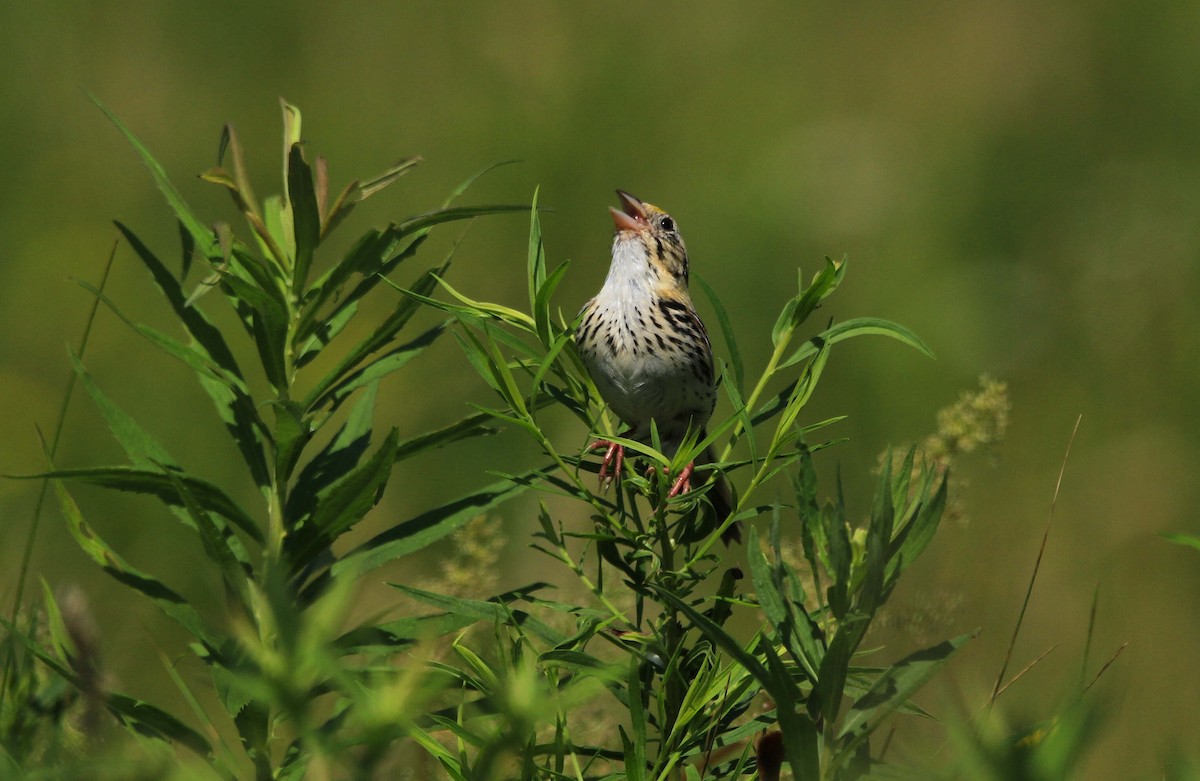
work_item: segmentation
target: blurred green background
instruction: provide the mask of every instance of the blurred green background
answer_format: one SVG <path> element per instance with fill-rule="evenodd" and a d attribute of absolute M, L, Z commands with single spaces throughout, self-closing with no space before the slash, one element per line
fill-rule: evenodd
<path fill-rule="evenodd" d="M 234 221 L 226 194 L 194 177 L 214 163 L 221 123 L 237 124 L 260 195 L 278 191 L 279 95 L 302 108 L 311 151 L 328 156 L 335 184 L 374 174 L 402 155 L 423 154 L 427 163 L 355 213 L 342 235 L 434 207 L 454 184 L 488 162 L 519 157 L 472 189 L 467 202 L 525 202 L 540 185 L 549 261 L 574 261 L 557 301 L 570 314 L 598 287 L 605 270 L 616 186 L 671 210 L 687 238 L 694 269 L 722 293 L 752 373 L 764 361 L 771 320 L 794 285 L 797 264 L 811 275 L 825 255 L 850 258 L 849 276 L 825 316 L 886 316 L 917 330 L 939 355 L 933 362 L 887 341 L 861 341 L 836 348 L 809 419 L 848 413 L 835 433 L 851 440 L 822 456 L 828 474 L 841 465 L 851 507 L 866 508 L 877 453 L 930 432 L 937 412 L 986 372 L 1010 383 L 1013 422 L 997 456 L 964 463 L 969 523 L 947 526 L 896 599 L 896 609 L 924 616 L 926 641 L 982 626 L 982 633 L 920 701 L 939 713 L 974 712 L 987 698 L 1025 591 L 1072 426 L 1082 416 L 1029 615 L 1011 670 L 1058 646 L 1000 701 L 1021 719 L 1049 713 L 1077 680 L 1093 591 L 1100 596 L 1089 676 L 1124 642 L 1130 646 L 1096 688 L 1108 718 L 1082 778 L 1155 778 L 1165 752 L 1200 735 L 1200 700 L 1192 673 L 1200 641 L 1200 558 L 1155 536 L 1160 530 L 1200 531 L 1200 412 L 1195 401 L 1200 349 L 1194 302 L 1200 291 L 1200 4 L 971 2 L 967 3 L 502 3 L 6 3 L 0 11 L 5 67 L 0 72 L 0 407 L 0 472 L 27 473 L 42 467 L 35 426 L 51 427 L 90 299 L 70 278 L 96 281 L 121 219 L 168 260 L 179 254 L 173 219 L 135 155 L 80 89 L 95 93 L 143 139 L 202 215 Z M 190 467 L 219 481 L 237 480 L 232 451 L 188 374 L 104 312 L 85 361 L 102 385 Z M 119 687 L 169 706 L 176 701 L 155 649 L 180 650 L 166 621 L 89 564 L 50 512 L 37 539 L 33 570 L 53 584 L 79 582 L 91 596 Z M 188 574 L 199 559 L 187 534 L 155 505 L 78 490 L 91 521 L 136 564 L 215 604 L 215 585 Z M 375 529 L 488 480 L 481 471 L 537 457 L 525 439 L 506 435 L 444 452 L 393 478 Z M 414 433 L 460 417 L 468 400 L 489 400 L 449 339 L 388 385 L 380 420 Z M 496 216 L 473 226 L 458 252 L 452 281 L 476 297 L 521 303 L 526 219 Z M 6 614 L 37 486 L 3 480 L 0 491 Z M 58 462 L 74 466 L 120 460 L 98 418 L 82 396 L 72 408 Z M 147 277 L 122 247 L 108 292 L 133 318 L 169 328 L 169 315 Z M 511 580 L 544 563 L 526 550 L 529 503 L 509 507 Z M 895 742 L 898 755 L 931 756 L 943 733 L 906 727 Z M 448 229 L 424 259 L 436 263 L 458 229 Z M 412 562 L 387 576 L 415 577 L 432 562 Z M 888 640 L 897 655 L 918 646 L 899 632 Z"/>

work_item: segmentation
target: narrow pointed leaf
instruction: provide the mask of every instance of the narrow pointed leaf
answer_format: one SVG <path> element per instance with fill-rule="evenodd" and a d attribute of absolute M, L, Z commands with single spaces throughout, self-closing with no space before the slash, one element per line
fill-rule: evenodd
<path fill-rule="evenodd" d="M 217 647 L 218 641 L 199 614 L 186 599 L 155 578 L 131 566 L 110 547 L 104 541 L 84 519 L 77 505 L 60 481 L 55 480 L 54 485 L 55 491 L 69 530 L 83 551 L 115 579 L 150 598 L 159 609 L 178 623 L 194 637 L 211 648 Z"/>
<path fill-rule="evenodd" d="M 287 170 L 288 189 L 296 251 L 292 283 L 293 294 L 299 295 L 305 288 L 314 253 L 321 237 L 321 221 L 318 209 L 312 171 L 304 158 L 301 143 L 291 145 L 288 155 Z"/>
<path fill-rule="evenodd" d="M 914 332 L 900 325 L 882 318 L 861 317 L 834 324 L 817 336 L 804 343 L 779 365 L 779 369 L 786 368 L 806 359 L 816 352 L 820 342 L 833 344 L 860 336 L 869 335 L 885 336 L 901 342 L 917 350 L 928 357 L 933 358 L 934 354 L 927 344 Z"/>
<path fill-rule="evenodd" d="M 363 182 L 353 181 L 343 189 L 328 212 L 323 218 L 321 237 L 327 236 L 347 217 L 357 204 L 394 182 L 405 173 L 423 161 L 421 157 L 415 156 L 398 161 L 381 174 Z"/>
<path fill-rule="evenodd" d="M 302 469 L 289 496 L 285 515 L 289 529 L 311 512 L 316 503 L 317 495 L 346 475 L 355 467 L 368 448 L 371 437 L 374 411 L 378 392 L 378 383 L 370 383 L 351 410 L 345 422 L 332 439 Z"/>
<path fill-rule="evenodd" d="M 848 711 L 838 734 L 838 738 L 855 737 L 844 749 L 848 752 L 869 735 L 884 719 L 907 701 L 949 658 L 952 654 L 977 635 L 976 631 L 940 643 L 930 648 L 914 653 L 891 666 L 878 677 L 867 693 L 858 699 Z"/>
<path fill-rule="evenodd" d="M 733 371 L 735 384 L 739 395 L 745 394 L 744 367 L 742 358 L 736 341 L 735 332 L 728 314 L 716 293 L 703 277 L 692 271 L 692 278 L 698 283 L 714 310 L 722 336 L 730 355 L 731 367 Z"/>
<path fill-rule="evenodd" d="M 8 475 L 13 479 L 51 479 L 78 482 L 126 492 L 153 495 L 171 505 L 183 506 L 183 501 L 172 478 L 180 479 L 202 507 L 227 519 L 257 542 L 262 542 L 262 534 L 254 520 L 216 486 L 193 476 L 185 474 L 166 476 L 161 471 L 132 467 L 98 467 L 90 468 L 54 470 L 40 474 L 24 475 Z"/>
<path fill-rule="evenodd" d="M 390 475 L 394 451 L 398 437 L 396 429 L 392 430 L 373 456 L 323 492 L 318 494 L 316 504 L 310 516 L 285 542 L 285 548 L 297 569 L 303 568 L 314 554 L 329 546 L 357 523 L 378 503 Z"/>
<path fill-rule="evenodd" d="M 430 449 L 438 448 L 469 437 L 492 435 L 498 430 L 486 424 L 493 418 L 487 413 L 480 412 L 462 419 L 454 424 L 407 439 L 398 443 L 395 454 L 395 461 L 399 462 Z"/>
<path fill-rule="evenodd" d="M 231 373 L 242 376 L 238 366 L 220 330 L 210 322 L 201 310 L 187 305 L 185 297 L 178 281 L 163 264 L 136 235 L 120 222 L 114 222 L 116 227 L 149 271 L 157 286 L 167 300 L 173 311 L 197 345 L 209 359 Z"/>
<path fill-rule="evenodd" d="M 186 345 L 152 328 L 133 322 L 123 315 L 107 296 L 89 284 L 80 281 L 80 285 L 104 302 L 112 311 L 139 334 L 170 355 L 185 363 L 196 375 L 198 382 L 212 400 L 222 421 L 241 452 L 259 488 L 270 485 L 270 477 L 260 437 L 269 439 L 269 432 L 263 423 L 240 375 L 227 370 L 218 364 L 198 345 Z"/>
<path fill-rule="evenodd" d="M 413 599 L 442 611 L 476 621 L 487 621 L 495 623 L 507 623 L 511 620 L 523 629 L 549 644 L 557 645 L 566 639 L 561 633 L 534 617 L 503 602 L 497 601 L 484 601 L 455 597 L 402 584 L 390 583 L 392 587 L 401 591 Z"/>
<path fill-rule="evenodd" d="M 179 192 L 170 181 L 165 171 L 140 141 L 98 98 L 88 93 L 91 99 L 126 138 L 151 174 L 156 184 L 181 223 L 187 230 L 206 257 L 212 258 L 217 249 L 213 232 L 196 217 Z"/>
<path fill-rule="evenodd" d="M 371 334 L 352 349 L 308 394 L 302 404 L 305 409 L 310 411 L 330 401 L 330 395 L 333 389 L 346 380 L 356 367 L 370 355 L 388 344 L 419 309 L 419 302 L 410 297 L 401 300 L 393 311 Z M 414 290 L 426 295 L 436 284 L 437 274 L 445 271 L 445 265 L 426 271 L 413 285 Z"/>
<path fill-rule="evenodd" d="M 78 377 L 94 403 L 101 413 L 110 431 L 135 466 L 147 469 L 156 463 L 178 468 L 177 464 L 160 444 L 131 417 L 113 402 L 99 387 L 73 351 L 69 349 L 69 358 Z"/>
<path fill-rule="evenodd" d="M 528 486 L 508 480 L 501 480 L 483 489 L 428 511 L 378 535 L 341 558 L 332 567 L 332 574 L 336 577 L 344 576 L 356 578 L 388 562 L 420 550 L 452 533 L 467 522 L 525 491 Z M 522 473 L 521 479 L 530 481 L 543 476 L 555 468 L 548 466 Z"/>
<path fill-rule="evenodd" d="M 328 392 L 327 396 L 331 409 L 337 409 L 346 398 L 359 388 L 379 380 L 404 367 L 407 363 L 421 354 L 444 332 L 449 321 L 435 325 L 416 338 L 372 360 L 360 369 L 348 375 Z M 315 402 L 318 407 L 323 404 L 324 398 Z"/>
<path fill-rule="evenodd" d="M 171 481 L 198 533 L 207 556 L 218 568 L 228 591 L 238 599 L 242 608 L 247 614 L 251 614 L 251 609 L 247 579 L 247 573 L 243 566 L 244 555 L 240 556 L 230 544 L 230 533 L 213 519 L 188 488 L 178 475 L 165 469 L 163 473 Z"/>

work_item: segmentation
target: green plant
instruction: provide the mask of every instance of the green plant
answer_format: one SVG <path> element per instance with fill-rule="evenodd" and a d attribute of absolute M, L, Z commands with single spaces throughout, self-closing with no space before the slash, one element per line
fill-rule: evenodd
<path fill-rule="evenodd" d="M 486 415 L 474 415 L 416 437 L 401 439 L 395 427 L 380 436 L 372 421 L 380 381 L 419 355 L 445 331 L 445 322 L 401 339 L 420 305 L 404 299 L 351 345 L 344 336 L 363 298 L 416 253 L 436 225 L 529 207 L 451 205 L 476 177 L 471 177 L 436 209 L 363 234 L 340 259 L 322 258 L 320 246 L 356 206 L 414 168 L 419 158 L 404 159 L 373 179 L 353 182 L 331 199 L 325 159 L 310 163 L 300 136 L 300 111 L 284 102 L 283 193 L 258 202 L 251 189 L 238 137 L 230 125 L 222 132 L 217 166 L 201 177 L 226 189 L 250 230 L 244 242 L 224 223 L 210 229 L 189 207 L 147 150 L 109 111 L 103 109 L 136 150 L 179 220 L 184 262 L 176 274 L 124 224 L 116 227 L 152 278 L 184 332 L 184 340 L 130 320 L 98 288 L 91 291 L 148 342 L 186 365 L 215 406 L 218 421 L 235 444 L 255 493 L 247 498 L 188 469 L 104 392 L 75 355 L 70 356 L 77 376 L 130 461 L 125 465 L 59 469 L 27 477 L 51 480 L 70 530 L 84 551 L 117 580 L 150 599 L 190 635 L 193 658 L 207 666 L 224 713 L 210 714 L 171 668 L 202 732 L 150 704 L 104 692 L 102 705 L 131 731 L 181 745 L 204 757 L 220 777 L 240 777 L 248 764 L 257 779 L 301 777 L 310 766 L 342 766 L 356 776 L 368 772 L 444 688 L 444 677 L 418 663 L 387 665 L 394 651 L 470 623 L 456 617 L 343 625 L 346 602 L 359 579 L 387 562 L 422 549 L 524 488 L 507 480 L 408 518 L 342 554 L 332 546 L 377 504 L 395 467 L 430 449 L 490 432 Z M 224 615 L 206 616 L 157 574 L 138 570 L 103 540 L 68 492 L 66 483 L 81 483 L 156 497 L 193 532 L 226 596 Z M 52 645 L 8 622 L 9 633 L 59 678 L 86 689 L 57 634 Z M 201 307 L 219 294 L 233 311 L 236 325 L 221 327 Z M 449 258 L 417 275 L 410 287 L 430 292 L 449 267 Z M 257 364 L 250 372 L 234 358 L 237 332 L 252 345 Z M 188 292 L 183 287 L 196 257 L 204 278 Z M 58 608 L 47 592 L 46 608 L 53 616 Z"/>
<path fill-rule="evenodd" d="M 457 675 L 492 706 L 441 724 L 469 744 L 491 747 L 487 734 L 505 733 L 523 777 L 665 779 L 702 776 L 739 777 L 754 768 L 766 779 L 786 757 L 798 778 L 852 778 L 872 769 L 868 740 L 889 715 L 901 709 L 917 713 L 909 698 L 968 636 L 943 642 L 880 669 L 856 662 L 864 634 L 901 575 L 931 540 L 946 503 L 943 470 L 922 465 L 911 448 L 895 471 L 886 461 L 870 519 L 854 529 L 841 501 L 819 503 L 812 456 L 826 444 L 810 440 L 837 419 L 803 425 L 800 414 L 815 390 L 833 345 L 851 337 L 880 333 L 929 352 L 917 337 L 895 324 L 872 318 L 849 320 L 801 340 L 801 327 L 844 278 L 845 262 L 830 261 L 784 305 L 771 334 L 773 352 L 747 395 L 741 357 L 725 311 L 705 284 L 732 359 L 721 382 L 734 411 L 701 442 L 692 435 L 671 459 L 657 445 L 617 437 L 573 348 L 573 324 L 552 312 L 551 298 L 569 266 L 547 269 L 537 211 L 533 211 L 528 254 L 529 312 L 473 299 L 439 279 L 450 300 L 439 300 L 422 291 L 401 289 L 406 296 L 455 315 L 464 327 L 456 335 L 471 363 L 503 403 L 481 412 L 532 437 L 551 461 L 538 490 L 572 498 L 587 506 L 593 523 L 574 530 L 542 503 L 537 548 L 571 571 L 595 599 L 592 607 L 537 600 L 542 609 L 573 618 L 573 632 L 555 633 L 520 625 L 513 641 L 526 689 L 539 692 L 553 729 L 539 738 L 528 717 L 504 708 L 511 677 L 471 653 Z M 668 500 L 672 478 L 710 444 L 724 442 L 724 454 L 710 469 L 746 475 L 731 515 L 714 519 L 702 490 Z M 555 700 L 590 681 L 604 687 L 617 702 L 619 735 L 592 742 L 575 738 L 569 712 Z M 632 469 L 613 498 L 597 492 L 584 445 L 594 434 L 621 442 L 652 465 L 644 477 Z M 740 568 L 723 566 L 717 542 L 731 523 L 770 515 L 769 557 L 752 529 L 747 553 L 753 591 L 745 592 Z M 427 738 L 426 743 L 454 779 L 492 778 L 493 752 L 453 754 Z M 541 425 L 540 410 L 549 403 L 564 407 L 586 426 L 586 438 L 567 451 Z M 800 537 L 815 585 L 810 593 L 779 551 L 784 527 Z M 789 475 L 795 503 L 752 504 L 772 477 Z M 738 639 L 729 627 L 735 613 L 751 606 L 767 619 L 748 638 Z M 614 595 L 627 587 L 633 598 L 627 607 Z M 756 702 L 766 702 L 764 714 L 750 712 Z M 751 737 L 762 734 L 756 760 Z M 736 447 L 745 451 L 745 458 L 730 460 Z M 513 475 L 514 484 L 531 484 L 528 478 Z M 481 771 L 476 756 L 489 758 Z"/>
<path fill-rule="evenodd" d="M 721 383 L 733 411 L 668 458 L 658 444 L 619 439 L 574 351 L 571 321 L 553 313 L 552 299 L 569 266 L 547 267 L 535 192 L 532 206 L 453 207 L 473 176 L 437 209 L 364 234 L 340 259 L 326 260 L 317 250 L 355 205 L 412 169 L 415 157 L 330 199 L 325 161 L 305 156 L 298 110 L 284 103 L 284 193 L 259 202 L 251 191 L 237 135 L 226 126 L 216 167 L 202 176 L 229 191 L 250 232 L 243 242 L 224 224 L 205 228 L 139 141 L 110 114 L 145 163 L 180 222 L 184 263 L 175 274 L 125 225 L 117 227 L 166 300 L 187 337 L 182 340 L 126 318 L 101 289 L 88 288 L 141 336 L 187 366 L 210 398 L 255 490 L 247 497 L 189 470 L 103 391 L 76 355 L 70 356 L 76 375 L 130 461 L 127 465 L 61 469 L 47 446 L 48 471 L 27 477 L 51 481 L 69 528 L 83 550 L 118 581 L 149 598 L 190 636 L 190 657 L 210 672 L 217 712 L 167 664 L 193 714 L 187 719 L 89 684 L 56 600 L 45 591 L 50 635 L 6 621 L 18 683 L 45 679 L 87 693 L 131 733 L 189 750 L 204 760 L 187 774 L 234 778 L 369 777 L 397 772 L 398 752 L 416 746 L 452 778 L 643 779 L 778 776 L 785 760 L 797 777 L 841 779 L 884 771 L 869 739 L 896 712 L 922 714 L 910 697 L 968 637 L 947 640 L 883 666 L 867 664 L 862 640 L 901 576 L 930 542 L 946 505 L 944 466 L 919 459 L 915 448 L 884 464 L 869 518 L 857 525 L 840 499 L 821 501 L 814 465 L 826 429 L 842 419 L 802 420 L 835 343 L 863 335 L 885 335 L 928 353 L 914 334 L 886 320 L 859 317 L 802 337 L 812 314 L 843 280 L 846 263 L 830 261 L 781 306 L 767 363 L 750 386 L 728 315 L 704 282 L 731 359 Z M 591 519 L 582 529 L 547 499 L 540 504 L 535 546 L 577 579 L 587 599 L 551 599 L 540 581 L 486 599 L 443 584 L 435 590 L 396 584 L 399 594 L 435 610 L 432 614 L 346 624 L 347 606 L 366 575 L 451 534 L 529 488 L 583 505 Z M 537 443 L 549 461 L 400 522 L 344 553 L 332 547 L 376 506 L 396 465 L 433 448 L 494 431 L 497 425 L 522 431 Z M 73 482 L 154 496 L 193 532 L 226 599 L 222 614 L 208 617 L 158 575 L 135 569 L 89 524 L 66 486 Z M 402 286 L 388 279 L 438 224 L 514 210 L 529 211 L 528 312 L 468 298 L 445 281 L 449 258 Z M 454 337 L 502 403 L 417 437 L 379 436 L 373 421 L 379 382 L 425 350 L 457 320 Z M 741 486 L 729 517 L 716 517 L 701 490 L 667 499 L 671 477 L 712 443 L 722 455 L 712 466 Z M 595 434 L 621 441 L 653 469 L 628 474 L 614 495 L 599 494 L 585 444 Z M 399 291 L 394 309 L 355 343 L 343 345 L 361 300 L 386 280 Z M 767 540 L 751 529 L 746 552 L 749 574 L 724 562 L 717 542 L 729 525 L 768 516 Z M 567 410 L 583 425 L 573 447 L 543 426 L 544 409 Z M 445 311 L 451 318 L 399 341 L 421 306 Z M 84 756 L 87 747 L 52 756 L 8 753 L 16 768 Z M 236 316 L 226 328 L 199 308 L 218 292 Z M 800 574 L 781 551 L 784 534 L 800 538 L 807 572 Z M 239 365 L 231 340 L 240 333 L 258 361 L 252 374 Z M 6 688 L 4 708 L 27 701 L 34 687 Z M 761 498 L 783 485 L 795 499 L 787 504 Z M 184 290 L 195 257 L 202 267 L 202 282 Z"/>

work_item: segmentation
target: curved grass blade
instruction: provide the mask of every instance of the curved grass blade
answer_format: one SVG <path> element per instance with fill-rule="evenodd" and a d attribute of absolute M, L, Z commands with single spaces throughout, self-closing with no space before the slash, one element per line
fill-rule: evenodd
<path fill-rule="evenodd" d="M 907 328 L 886 319 L 873 317 L 859 317 L 835 324 L 816 336 L 808 340 L 779 365 L 777 369 L 784 369 L 808 358 L 816 353 L 824 343 L 831 345 L 848 339 L 866 335 L 877 335 L 889 337 L 912 347 L 928 357 L 935 358 L 934 354 L 927 344 L 914 332 Z"/>

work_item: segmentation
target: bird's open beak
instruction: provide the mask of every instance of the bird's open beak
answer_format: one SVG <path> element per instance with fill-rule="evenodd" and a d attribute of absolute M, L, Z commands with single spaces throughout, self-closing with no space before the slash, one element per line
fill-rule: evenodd
<path fill-rule="evenodd" d="M 622 204 L 622 210 L 610 207 L 610 211 L 617 231 L 633 230 L 637 231 L 644 230 L 647 225 L 643 203 L 635 197 L 622 190 L 616 190 Z"/>

